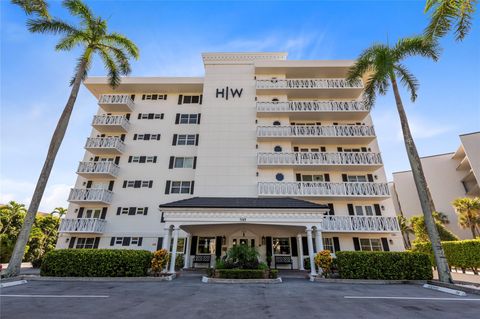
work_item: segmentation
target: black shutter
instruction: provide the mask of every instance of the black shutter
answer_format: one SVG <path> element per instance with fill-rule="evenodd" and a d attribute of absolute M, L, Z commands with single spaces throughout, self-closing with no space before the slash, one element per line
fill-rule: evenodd
<path fill-rule="evenodd" d="M 125 134 L 121 134 L 120 139 L 121 141 L 125 141 L 125 137 L 126 135 Z"/>
<path fill-rule="evenodd" d="M 108 191 L 109 189 L 109 191 L 113 191 L 114 183 L 114 181 L 109 181 Z"/>
<path fill-rule="evenodd" d="M 296 237 L 291 237 L 291 247 L 292 257 L 296 257 L 298 256 L 297 239 Z"/>
<path fill-rule="evenodd" d="M 326 147 L 322 146 L 320 148 L 321 153 L 322 152 L 326 152 Z"/>
<path fill-rule="evenodd" d="M 163 241 L 163 237 L 159 237 L 157 241 L 157 246 L 156 250 L 158 250 L 162 249 Z"/>
<path fill-rule="evenodd" d="M 68 248 L 74 248 L 76 237 L 71 237 L 70 240 Z"/>
<path fill-rule="evenodd" d="M 157 134 L 157 138 L 155 139 L 160 140 L 161 134 Z"/>
<path fill-rule="evenodd" d="M 144 134 L 144 140 L 150 140 L 150 134 Z"/>
<path fill-rule="evenodd" d="M 302 248 L 304 256 L 309 256 L 309 252 L 308 247 L 307 237 L 302 237 Z"/>
<path fill-rule="evenodd" d="M 98 249 L 100 238 L 101 237 L 95 237 L 93 247 L 93 249 Z"/>
<path fill-rule="evenodd" d="M 148 115 L 148 119 L 154 119 L 154 113 L 149 113 Z"/>
<path fill-rule="evenodd" d="M 342 181 L 344 182 L 348 182 L 348 178 L 347 174 L 342 174 Z"/>
<path fill-rule="evenodd" d="M 139 161 L 139 163 L 145 163 L 146 161 L 146 156 L 140 156 Z"/>
<path fill-rule="evenodd" d="M 117 210 L 116 215 L 120 215 L 122 210 L 122 207 L 118 207 Z"/>
<path fill-rule="evenodd" d="M 179 105 L 182 104 L 183 95 L 180 94 L 178 98 L 178 103 Z"/>
<path fill-rule="evenodd" d="M 134 134 L 133 139 L 133 140 L 137 140 L 137 134 Z"/>
<path fill-rule="evenodd" d="M 100 219 L 105 219 L 106 217 L 108 207 L 107 209 L 107 207 L 103 207 L 102 210 L 101 214 Z"/>
<path fill-rule="evenodd" d="M 266 237 L 266 254 L 267 256 L 271 256 L 273 255 L 272 252 L 272 237 L 268 237 L 270 236 Z"/>
<path fill-rule="evenodd" d="M 328 215 L 335 215 L 334 208 L 334 204 L 332 203 L 328 203 L 329 211 Z"/>
<path fill-rule="evenodd" d="M 115 242 L 115 237 L 111 237 L 110 246 L 113 246 Z"/>
<path fill-rule="evenodd" d="M 193 169 L 196 169 L 197 160 L 197 156 L 195 156 L 193 162 Z"/>
<path fill-rule="evenodd" d="M 128 163 L 131 163 L 132 161 L 132 156 L 129 156 L 128 161 Z"/>
<path fill-rule="evenodd" d="M 337 151 L 339 152 L 343 152 L 343 148 L 341 147 L 337 147 Z"/>
<path fill-rule="evenodd" d="M 91 188 L 92 184 L 92 181 L 87 181 L 86 187 L 87 189 Z"/>
<path fill-rule="evenodd" d="M 338 237 L 333 237 L 333 241 L 334 251 L 337 252 L 341 250 L 340 248 L 339 239 Z"/>
<path fill-rule="evenodd" d="M 176 145 L 177 143 L 177 134 L 174 134 L 173 136 L 172 145 Z"/>
<path fill-rule="evenodd" d="M 96 163 L 99 159 L 99 157 L 97 156 L 96 157 L 95 155 L 94 160 Z"/>
<path fill-rule="evenodd" d="M 157 161 L 157 156 L 154 156 L 153 159 L 153 163 L 156 163 Z"/>
<path fill-rule="evenodd" d="M 160 119 L 164 119 L 164 113 L 161 113 L 160 118 Z M 165 96 L 166 98 L 166 95 Z"/>
<path fill-rule="evenodd" d="M 197 120 L 197 124 L 200 124 L 201 116 L 200 112 L 199 114 L 198 112 Z"/>
<path fill-rule="evenodd" d="M 361 147 L 361 151 L 363 152 L 367 152 L 367 148 L 365 147 Z"/>
<path fill-rule="evenodd" d="M 354 247 L 355 251 L 360 251 L 361 249 L 360 250 L 360 245 L 359 238 L 357 237 L 353 237 L 353 239 Z"/>
<path fill-rule="evenodd" d="M 198 238 L 197 236 L 192 236 L 191 240 L 192 240 L 191 246 L 190 249 L 190 255 L 196 255 L 197 244 Z"/>
<path fill-rule="evenodd" d="M 382 245 L 383 249 L 383 251 L 388 251 L 386 252 L 390 251 L 389 247 L 388 240 L 387 238 L 381 238 Z"/>
<path fill-rule="evenodd" d="M 131 113 L 127 113 L 125 116 L 127 120 L 129 120 L 131 115 L 129 114 Z"/>
<path fill-rule="evenodd" d="M 324 174 L 324 178 L 325 182 L 330 182 L 330 175 L 328 174 Z"/>
<path fill-rule="evenodd" d="M 135 99 L 135 94 L 132 94 L 130 97 L 132 100 L 133 102 Z"/>
<path fill-rule="evenodd" d="M 199 104 L 201 104 L 203 103 L 203 94 L 200 95 Z"/>
<path fill-rule="evenodd" d="M 135 180 L 134 183 L 134 188 L 140 188 L 141 186 L 141 181 L 139 180 Z"/>
<path fill-rule="evenodd" d="M 300 149 L 296 146 L 293 148 L 294 152 L 298 152 L 299 150 Z"/>
<path fill-rule="evenodd" d="M 144 215 L 147 215 L 148 213 L 148 207 L 145 207 L 144 210 Z"/>
<path fill-rule="evenodd" d="M 367 174 L 367 178 L 368 182 L 374 182 L 373 175 L 371 174 Z"/>
<path fill-rule="evenodd" d="M 78 218 L 82 218 L 84 210 L 84 207 L 80 207 L 79 210 L 78 214 Z"/>
<path fill-rule="evenodd" d="M 296 176 L 296 180 L 297 182 L 301 181 L 301 174 L 297 173 Z"/>
<path fill-rule="evenodd" d="M 217 236 L 216 239 L 215 252 L 216 258 L 220 258 L 221 256 L 222 241 L 222 237 L 221 236 Z"/>
<path fill-rule="evenodd" d="M 173 169 L 174 163 L 174 156 L 170 156 L 169 165 L 169 169 Z"/>
<path fill-rule="evenodd" d="M 196 134 L 195 145 L 198 146 L 199 140 L 199 134 Z"/>
<path fill-rule="evenodd" d="M 150 180 L 149 182 L 149 186 L 147 187 L 152 188 L 153 184 L 153 180 Z"/>
<path fill-rule="evenodd" d="M 138 119 L 142 119 L 141 118 L 142 113 L 139 113 L 138 115 Z"/>
<path fill-rule="evenodd" d="M 191 183 L 190 194 L 194 194 L 194 181 L 191 181 Z"/>
<path fill-rule="evenodd" d="M 131 238 L 129 237 L 123 237 L 122 247 L 123 246 L 129 246 L 130 244 L 130 242 Z"/>
<path fill-rule="evenodd" d="M 175 124 L 179 124 L 180 116 L 179 112 L 178 114 L 177 112 L 175 120 Z"/>
<path fill-rule="evenodd" d="M 114 163 L 117 165 L 119 165 L 120 157 L 118 156 L 116 157 L 115 158 Z"/>
<path fill-rule="evenodd" d="M 382 215 L 381 212 L 380 205 L 378 204 L 374 204 L 375 215 L 377 216 L 381 216 Z"/>
<path fill-rule="evenodd" d="M 127 187 L 127 180 L 124 180 L 123 185 L 122 187 L 125 188 Z"/>
<path fill-rule="evenodd" d="M 353 204 L 347 204 L 348 211 L 349 215 L 353 216 L 354 214 L 355 216 Z"/>
<path fill-rule="evenodd" d="M 136 213 L 136 207 L 129 207 L 128 215 L 135 215 Z"/>
<path fill-rule="evenodd" d="M 166 181 L 165 194 L 169 194 L 170 192 L 170 187 L 171 181 L 168 180 Z"/>
<path fill-rule="evenodd" d="M 142 246 L 143 238 L 144 237 L 139 237 L 138 244 L 138 246 Z"/>

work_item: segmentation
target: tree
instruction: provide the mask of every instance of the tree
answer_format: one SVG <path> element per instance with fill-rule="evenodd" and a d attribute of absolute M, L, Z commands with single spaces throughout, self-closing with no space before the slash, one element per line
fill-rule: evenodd
<path fill-rule="evenodd" d="M 17 238 L 23 223 L 26 212 L 25 206 L 21 204 L 12 201 L 5 205 L 0 207 L 0 262 L 5 263 L 10 259 Z"/>
<path fill-rule="evenodd" d="M 414 243 L 419 242 L 429 242 L 429 236 L 426 228 L 424 216 L 414 216 L 410 218 L 410 223 L 412 227 L 415 237 Z M 435 219 L 436 228 L 438 232 L 441 241 L 455 241 L 460 239 L 450 231 L 444 226 L 441 221 L 434 217 Z"/>
<path fill-rule="evenodd" d="M 456 212 L 459 216 L 459 225 L 464 228 L 470 228 L 472 235 L 473 239 L 480 235 L 480 197 L 470 198 L 466 198 L 458 198 L 453 201 L 452 204 Z"/>
<path fill-rule="evenodd" d="M 434 40 L 445 35 L 453 28 L 455 28 L 454 33 L 457 41 L 462 41 L 471 29 L 473 15 L 476 9 L 477 0 L 427 0 L 424 12 L 431 12 L 430 17 L 430 21 L 424 32 L 426 37 L 429 39 Z"/>
<path fill-rule="evenodd" d="M 66 216 L 67 210 L 68 209 L 61 207 L 57 207 L 49 214 L 53 216 L 53 215 L 57 214 L 60 218 L 64 216 L 65 214 Z"/>
<path fill-rule="evenodd" d="M 439 281 L 451 283 L 452 281 L 449 269 L 432 214 L 435 210 L 431 196 L 427 186 L 421 163 L 411 132 L 400 94 L 397 79 L 409 91 L 412 102 L 416 101 L 419 82 L 403 63 L 404 59 L 413 56 L 420 56 L 433 59 L 438 61 L 440 50 L 437 43 L 418 36 L 399 40 L 393 47 L 382 44 L 375 44 L 363 51 L 348 73 L 348 81 L 353 84 L 363 77 L 366 81 L 363 98 L 366 105 L 372 107 L 378 94 L 385 95 L 391 85 L 393 89 L 407 153 L 425 220 L 426 225 L 438 267 Z"/>
<path fill-rule="evenodd" d="M 4 234 L 9 232 L 11 224 L 20 218 L 23 218 L 26 213 L 26 209 L 24 204 L 21 204 L 11 200 L 8 204 L 1 207 L 2 211 L 5 213 L 1 215 L 0 222 L 0 234 Z"/>
<path fill-rule="evenodd" d="M 21 7 L 27 15 L 37 14 L 41 17 L 48 19 L 50 19 L 50 16 L 48 10 L 48 3 L 45 2 L 47 1 L 41 0 L 11 0 L 12 3 Z"/>
<path fill-rule="evenodd" d="M 410 234 L 414 234 L 412 226 L 409 220 L 403 216 L 397 216 L 398 221 L 404 242 L 405 247 L 410 250 L 411 245 Z"/>
<path fill-rule="evenodd" d="M 73 16 L 80 19 L 80 23 L 76 25 L 54 18 L 37 17 L 28 20 L 27 25 L 30 32 L 59 34 L 63 36 L 54 48 L 58 51 L 69 51 L 76 47 L 82 47 L 82 53 L 77 62 L 74 75 L 70 83 L 71 88 L 70 95 L 53 134 L 45 161 L 43 166 L 21 231 L 18 238 L 5 276 L 14 276 L 19 273 L 22 260 L 33 223 L 58 151 L 65 134 L 81 83 L 89 71 L 94 55 L 98 54 L 103 62 L 108 73 L 110 86 L 115 87 L 120 83 L 120 75 L 128 75 L 131 71 L 129 59 L 133 58 L 138 59 L 139 51 L 135 44 L 123 35 L 116 33 L 108 33 L 106 20 L 96 16 L 81 0 L 64 0 L 63 5 L 69 12 Z"/>
<path fill-rule="evenodd" d="M 25 260 L 30 261 L 34 267 L 39 267 L 44 256 L 48 252 L 54 249 L 58 238 L 58 229 L 60 222 L 60 218 L 52 215 L 48 215 L 46 216 L 37 216 L 33 227 L 30 236 L 27 247 L 28 247 L 25 254 Z"/>

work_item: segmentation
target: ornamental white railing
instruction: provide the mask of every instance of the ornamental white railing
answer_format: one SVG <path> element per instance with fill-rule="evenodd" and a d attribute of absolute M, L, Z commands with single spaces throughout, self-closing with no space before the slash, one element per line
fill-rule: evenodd
<path fill-rule="evenodd" d="M 360 79 L 350 84 L 346 79 L 342 78 L 325 78 L 321 79 L 317 78 L 318 79 L 282 79 L 260 80 L 256 80 L 256 88 L 259 89 L 314 89 L 323 88 L 327 89 L 348 88 L 363 88 L 363 83 Z"/>
<path fill-rule="evenodd" d="M 93 126 L 98 125 L 102 125 L 121 126 L 124 130 L 128 130 L 130 123 L 127 118 L 123 115 L 97 115 L 93 117 L 92 124 Z"/>
<path fill-rule="evenodd" d="M 269 196 L 294 196 L 329 197 L 385 197 L 390 195 L 388 185 L 387 183 L 359 182 L 343 182 L 339 183 L 331 182 L 258 182 L 258 195 Z"/>
<path fill-rule="evenodd" d="M 72 188 L 69 195 L 68 201 L 96 202 L 112 203 L 113 192 L 106 189 L 100 189 L 90 188 L 86 189 Z"/>
<path fill-rule="evenodd" d="M 341 112 L 356 111 L 368 111 L 371 109 L 362 102 L 360 101 L 286 101 L 284 102 L 256 102 L 257 112 L 308 112 L 337 111 Z"/>
<path fill-rule="evenodd" d="M 91 162 L 87 161 L 88 162 L 80 162 L 77 171 L 77 173 L 82 174 L 80 173 L 102 174 L 109 174 L 113 176 L 118 176 L 119 168 L 119 166 L 112 162 L 106 161 Z"/>
<path fill-rule="evenodd" d="M 324 216 L 320 225 L 321 231 L 341 231 L 364 232 L 392 232 L 401 231 L 396 217 L 372 216 Z"/>
<path fill-rule="evenodd" d="M 364 152 L 334 152 L 330 153 L 324 152 L 300 152 L 286 153 L 275 152 L 271 153 L 258 153 L 257 158 L 257 164 L 260 165 L 381 165 L 382 161 L 380 153 Z"/>
<path fill-rule="evenodd" d="M 101 233 L 105 230 L 106 222 L 104 219 L 92 218 L 82 218 L 74 219 L 62 218 L 59 228 L 59 232 L 80 233 Z"/>
<path fill-rule="evenodd" d="M 290 126 L 259 126 L 257 129 L 257 137 L 331 137 L 375 137 L 375 132 L 373 126 L 359 125 L 335 125 L 331 126 L 311 125 L 294 125 Z"/>
<path fill-rule="evenodd" d="M 125 145 L 122 140 L 118 137 L 95 137 L 91 138 L 87 138 L 86 145 L 85 143 L 85 148 L 114 148 L 121 152 L 123 152 L 125 148 Z"/>
<path fill-rule="evenodd" d="M 131 109 L 133 109 L 134 105 L 134 104 L 131 98 L 128 94 L 104 94 L 100 96 L 99 101 L 98 103 L 101 104 L 105 105 L 109 104 L 114 105 L 126 105 Z"/>

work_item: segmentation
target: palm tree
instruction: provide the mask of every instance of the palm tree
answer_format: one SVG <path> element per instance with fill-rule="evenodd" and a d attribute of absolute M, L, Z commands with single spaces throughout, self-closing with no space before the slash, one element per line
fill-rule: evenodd
<path fill-rule="evenodd" d="M 474 239 L 478 236 L 480 236 L 480 197 L 470 198 L 466 198 L 458 198 L 453 201 L 452 204 L 456 212 L 459 216 L 459 225 L 464 228 L 470 228 L 472 235 Z"/>
<path fill-rule="evenodd" d="M 50 16 L 48 10 L 48 4 L 43 0 L 11 0 L 11 3 L 19 6 L 24 10 L 27 15 L 36 14 L 43 18 L 50 19 Z"/>
<path fill-rule="evenodd" d="M 53 216 L 53 215 L 57 214 L 59 218 L 60 218 L 65 215 L 66 215 L 67 211 L 67 209 L 62 207 L 57 207 L 49 214 Z"/>
<path fill-rule="evenodd" d="M 73 78 L 70 83 L 71 89 L 69 98 L 57 124 L 56 128 L 52 137 L 45 162 L 40 174 L 22 229 L 18 237 L 7 271 L 7 276 L 14 276 L 18 274 L 25 249 L 33 223 L 58 151 L 65 134 L 81 83 L 90 68 L 94 55 L 98 54 L 103 62 L 108 73 L 110 86 L 115 87 L 120 83 L 120 75 L 128 75 L 131 71 L 129 59 L 133 58 L 138 59 L 139 51 L 135 44 L 121 34 L 107 32 L 107 24 L 105 20 L 94 15 L 92 11 L 80 0 L 65 0 L 62 5 L 67 8 L 71 15 L 80 19 L 78 26 L 55 18 L 49 19 L 42 17 L 27 20 L 28 30 L 34 33 L 48 33 L 59 34 L 63 36 L 57 44 L 55 48 L 60 51 L 69 51 L 76 47 L 82 47 L 82 53 L 78 60 Z"/>
<path fill-rule="evenodd" d="M 399 91 L 397 79 L 409 90 L 411 101 L 416 101 L 418 86 L 418 81 L 402 63 L 405 58 L 417 55 L 437 60 L 439 56 L 440 50 L 436 42 L 425 40 L 422 36 L 400 39 L 393 47 L 382 44 L 374 44 L 361 53 L 358 59 L 348 72 L 348 82 L 355 83 L 360 77 L 366 80 L 363 98 L 366 105 L 372 107 L 375 102 L 377 94 L 385 95 L 390 85 L 392 86 L 402 129 L 406 149 L 420 201 L 428 233 L 431 240 L 436 262 L 438 266 L 439 279 L 443 282 L 452 282 L 449 269 L 432 214 L 435 210 L 431 196 L 427 186 L 419 156 L 410 130 L 408 121 Z"/>
<path fill-rule="evenodd" d="M 397 217 L 404 242 L 405 247 L 409 249 L 411 248 L 411 244 L 410 235 L 414 233 L 412 225 L 409 220 L 402 215 L 397 216 Z"/>
<path fill-rule="evenodd" d="M 439 212 L 435 211 L 433 214 L 434 219 L 438 222 L 443 225 L 448 225 L 450 222 L 448 217 L 445 213 L 441 212 Z"/>
<path fill-rule="evenodd" d="M 453 27 L 455 28 L 454 33 L 457 41 L 462 41 L 471 29 L 472 17 L 476 9 L 477 0 L 427 0 L 424 12 L 431 12 L 430 21 L 424 32 L 426 37 L 430 39 L 435 39 L 446 35 Z"/>

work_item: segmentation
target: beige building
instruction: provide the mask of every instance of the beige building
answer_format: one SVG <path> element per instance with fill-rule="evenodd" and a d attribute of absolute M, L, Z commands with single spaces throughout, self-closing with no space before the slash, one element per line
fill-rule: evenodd
<path fill-rule="evenodd" d="M 289 61 L 285 53 L 205 53 L 203 57 L 205 76 L 195 78 L 126 77 L 115 91 L 110 88 L 106 78 L 88 78 L 84 84 L 99 101 L 99 109 L 92 122 L 93 129 L 85 145 L 85 155 L 78 167 L 75 187 L 71 190 L 67 218 L 62 221 L 57 248 L 120 248 L 156 250 L 163 247 L 175 254 L 185 254 L 185 267 L 211 265 L 233 245 L 243 244 L 255 247 L 264 261 L 271 255 L 273 266 L 304 269 L 303 259 L 324 248 L 335 252 L 341 250 L 404 250 L 369 109 L 360 101 L 364 82 L 349 84 L 344 79 L 353 61 Z"/>
<path fill-rule="evenodd" d="M 446 227 L 462 239 L 470 239 L 472 236 L 469 229 L 462 229 L 458 224 L 458 219 L 454 209 L 451 204 L 454 199 L 461 197 L 473 197 L 480 196 L 480 190 L 478 181 L 480 180 L 480 132 L 460 135 L 461 144 L 456 152 L 423 157 L 421 159 L 424 172 L 435 206 L 436 210 L 446 214 L 450 222 Z M 393 172 L 393 181 L 390 185 L 395 208 L 398 215 L 403 214 L 406 218 L 416 215 L 422 215 L 420 203 L 411 171 Z"/>

